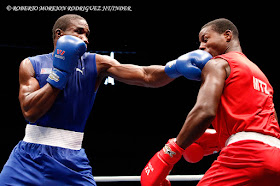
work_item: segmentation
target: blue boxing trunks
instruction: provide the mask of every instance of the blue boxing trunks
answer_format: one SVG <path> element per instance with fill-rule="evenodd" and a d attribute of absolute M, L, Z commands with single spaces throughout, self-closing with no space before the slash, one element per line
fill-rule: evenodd
<path fill-rule="evenodd" d="M 20 141 L 13 150 L 0 175 L 0 185 L 41 185 L 45 186 L 54 185 L 92 185 L 96 185 L 96 184 L 92 175 L 92 169 L 90 165 L 84 149 L 75 150 L 67 148 L 63 148 L 58 146 L 45 145 L 49 143 L 46 140 L 46 144 L 29 143 L 29 141 L 35 140 L 29 134 L 34 131 L 33 126 L 31 131 L 26 131 L 26 135 L 23 141 Z M 40 137 L 36 139 L 44 142 L 44 138 Z M 30 127 L 28 124 L 27 129 Z M 27 139 L 28 142 L 24 141 Z"/>

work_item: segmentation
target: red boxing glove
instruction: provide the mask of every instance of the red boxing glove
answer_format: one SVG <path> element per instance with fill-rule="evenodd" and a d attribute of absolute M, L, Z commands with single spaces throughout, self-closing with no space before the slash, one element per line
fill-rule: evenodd
<path fill-rule="evenodd" d="M 191 163 L 196 163 L 198 162 L 203 158 L 204 154 L 203 148 L 198 144 L 194 142 L 190 146 L 186 148 L 183 154 L 184 159 L 188 162 Z"/>
<path fill-rule="evenodd" d="M 155 186 L 168 185 L 168 183 L 170 183 L 166 178 L 166 177 L 172 169 L 175 164 L 180 160 L 184 151 L 184 149 L 183 149 L 176 144 L 176 139 L 174 138 L 169 140 L 165 146 L 158 152 L 154 155 L 148 163 L 143 170 L 141 174 L 141 185 L 144 186 Z"/>
<path fill-rule="evenodd" d="M 191 163 L 195 163 L 199 161 L 204 157 L 202 156 L 207 156 L 218 152 L 219 150 L 220 152 L 220 147 L 218 141 L 218 136 L 215 130 L 216 129 L 207 129 L 203 135 L 196 141 L 187 148 L 186 149 L 183 154 L 185 160 Z"/>
<path fill-rule="evenodd" d="M 160 186 L 171 186 L 171 185 L 170 181 L 166 178 L 160 183 Z"/>
<path fill-rule="evenodd" d="M 207 129 L 205 132 L 205 133 L 195 142 L 201 146 L 204 152 L 204 156 L 206 156 L 219 152 L 221 148 L 220 149 L 218 138 L 218 134 L 217 134 L 215 129 Z"/>

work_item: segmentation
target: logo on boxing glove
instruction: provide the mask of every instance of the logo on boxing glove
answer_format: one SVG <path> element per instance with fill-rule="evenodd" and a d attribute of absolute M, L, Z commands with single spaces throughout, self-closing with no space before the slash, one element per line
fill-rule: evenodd
<path fill-rule="evenodd" d="M 65 59 L 64 53 L 65 55 L 65 51 L 60 49 L 57 49 L 57 54 L 55 54 L 55 57 L 63 60 Z"/>
<path fill-rule="evenodd" d="M 169 155 L 172 159 L 173 155 L 177 155 L 176 154 L 173 150 L 172 152 L 172 149 L 166 144 L 163 149 L 164 153 Z"/>
<path fill-rule="evenodd" d="M 147 175 L 147 177 L 150 173 L 151 172 L 155 171 L 154 170 L 154 169 L 150 162 L 149 162 L 147 166 L 146 166 L 144 170 L 145 170 L 145 172 Z"/>

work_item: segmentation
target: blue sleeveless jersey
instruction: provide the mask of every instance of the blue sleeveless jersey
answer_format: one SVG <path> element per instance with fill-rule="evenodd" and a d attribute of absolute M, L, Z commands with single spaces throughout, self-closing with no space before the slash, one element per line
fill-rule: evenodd
<path fill-rule="evenodd" d="M 95 90 L 95 86 L 97 74 L 95 55 L 96 54 L 86 53 L 80 59 L 77 67 L 70 76 L 65 88 L 60 92 L 55 101 L 53 105 L 48 112 L 34 123 L 29 123 L 35 125 L 62 129 L 79 132 L 83 132 L 84 130 L 87 119 L 91 111 L 95 98 L 96 94 Z M 40 55 L 33 57 L 29 57 L 35 71 L 35 76 L 38 81 L 41 89 L 47 82 L 46 80 L 53 67 L 52 53 L 49 54 Z"/>

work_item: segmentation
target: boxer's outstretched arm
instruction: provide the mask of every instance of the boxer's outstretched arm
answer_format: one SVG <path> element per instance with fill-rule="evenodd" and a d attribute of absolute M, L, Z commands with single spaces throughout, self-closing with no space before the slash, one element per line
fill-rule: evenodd
<path fill-rule="evenodd" d="M 19 69 L 19 82 L 20 86 L 19 91 L 19 99 L 22 112 L 25 119 L 31 122 L 34 122 L 46 113 L 50 108 L 53 104 L 60 90 L 51 86 L 51 85 L 47 83 L 44 87 L 40 88 L 39 84 L 35 77 L 35 73 L 32 65 L 29 59 L 27 58 L 21 62 Z"/>
<path fill-rule="evenodd" d="M 193 108 L 188 115 L 184 124 L 180 132 L 177 137 L 177 144 L 184 149 L 190 145 L 200 137 L 209 126 L 215 117 L 223 90 L 225 81 L 228 75 L 228 70 L 230 71 L 228 63 L 222 59 L 216 59 L 214 60 L 210 60 L 205 66 L 202 72 L 202 84 L 200 88 L 195 106 Z"/>
<path fill-rule="evenodd" d="M 98 78 L 102 78 L 107 76 L 111 76 L 117 80 L 127 84 L 148 87 L 160 87 L 165 85 L 169 83 L 174 80 L 173 78 L 169 78 L 164 69 L 166 67 L 164 66 L 157 65 L 145 66 L 139 66 L 131 64 L 121 64 L 116 60 L 108 56 L 100 55 L 96 55 L 97 69 L 100 77 Z"/>

